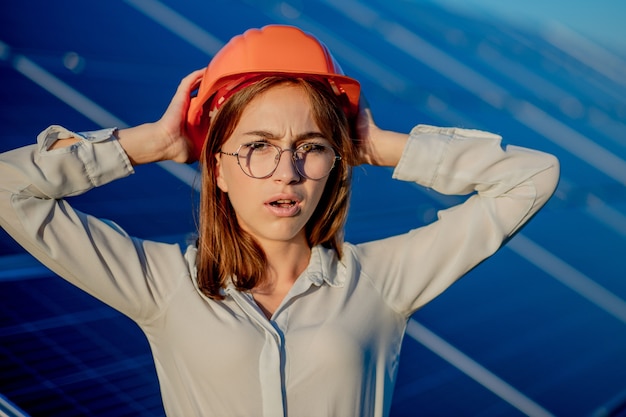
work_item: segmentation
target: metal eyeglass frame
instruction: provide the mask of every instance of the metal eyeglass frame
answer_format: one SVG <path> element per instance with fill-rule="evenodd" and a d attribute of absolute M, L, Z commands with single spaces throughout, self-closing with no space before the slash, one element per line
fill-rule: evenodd
<path fill-rule="evenodd" d="M 225 152 L 221 150 L 218 151 L 220 154 L 237 157 L 237 163 L 244 174 L 252 178 L 259 179 L 263 179 L 271 177 L 278 167 L 283 153 L 288 151 L 292 152 L 291 160 L 297 172 L 303 177 L 312 180 L 319 180 L 329 176 L 337 161 L 341 160 L 342 158 L 331 146 L 315 143 L 314 146 L 320 146 L 333 151 L 335 155 L 331 166 L 326 174 L 318 178 L 312 178 L 303 173 L 298 166 L 296 158 L 296 153 L 301 147 L 312 144 L 310 143 L 305 143 L 293 149 L 289 148 L 285 149 L 273 144 L 265 142 L 251 142 L 243 144 L 238 147 L 237 151 L 233 153 Z M 278 153 L 275 159 L 275 166 L 267 175 L 260 177 L 254 176 L 248 173 L 241 164 L 240 161 L 240 151 L 242 147 L 251 145 L 251 144 L 257 143 L 273 147 Z"/>

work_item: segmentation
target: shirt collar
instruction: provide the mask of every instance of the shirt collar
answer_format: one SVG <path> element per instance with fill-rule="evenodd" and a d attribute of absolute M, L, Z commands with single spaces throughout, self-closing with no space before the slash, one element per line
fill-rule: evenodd
<path fill-rule="evenodd" d="M 337 258 L 336 251 L 319 245 L 312 248 L 309 264 L 294 285 L 301 289 L 310 285 L 321 286 L 325 284 L 331 287 L 339 288 L 344 286 L 345 282 L 346 270 L 345 266 Z M 229 294 L 234 291 L 238 291 L 230 279 L 225 288 L 220 291 L 224 295 Z"/>
<path fill-rule="evenodd" d="M 312 285 L 320 286 L 324 284 L 339 288 L 345 286 L 346 272 L 345 264 L 338 260 L 336 251 L 332 249 L 322 247 L 320 244 L 312 248 L 309 264 L 301 276 L 298 280 L 306 280 Z M 189 247 L 185 255 L 186 259 L 192 270 L 192 277 L 197 288 L 197 280 L 195 264 L 197 252 L 197 248 L 193 247 Z M 231 280 L 229 281 L 224 289 L 219 290 L 224 296 L 232 291 L 237 291 Z"/>
<path fill-rule="evenodd" d="M 345 267 L 337 258 L 337 254 L 335 250 L 323 247 L 319 245 L 312 248 L 310 263 L 304 272 L 302 277 L 310 281 L 313 285 L 320 286 L 325 283 L 332 287 L 343 287 L 345 283 Z"/>

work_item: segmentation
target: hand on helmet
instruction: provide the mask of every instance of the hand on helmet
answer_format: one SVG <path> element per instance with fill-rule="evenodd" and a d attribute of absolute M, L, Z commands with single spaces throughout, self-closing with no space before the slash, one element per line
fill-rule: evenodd
<path fill-rule="evenodd" d="M 204 70 L 198 70 L 191 73 L 181 80 L 176 92 L 170 102 L 162 117 L 154 124 L 160 131 L 159 137 L 163 137 L 166 155 L 165 159 L 183 163 L 188 162 L 193 162 L 192 145 L 186 133 L 185 125 L 190 101 L 190 93 L 196 87 L 202 76 Z"/>
<path fill-rule="evenodd" d="M 407 135 L 381 129 L 375 124 L 369 104 L 366 98 L 361 94 L 360 100 L 359 113 L 355 125 L 355 132 L 357 137 L 354 140 L 357 147 L 357 162 L 360 164 L 366 164 L 384 166 L 394 166 L 398 163 L 406 142 Z"/>

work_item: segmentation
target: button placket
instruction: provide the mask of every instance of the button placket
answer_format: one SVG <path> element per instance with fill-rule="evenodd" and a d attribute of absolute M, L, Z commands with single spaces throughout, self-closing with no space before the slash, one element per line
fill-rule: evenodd
<path fill-rule="evenodd" d="M 234 290 L 229 292 L 233 299 L 246 314 L 249 317 L 264 331 L 265 338 L 262 349 L 259 356 L 259 371 L 262 400 L 263 416 L 269 417 L 284 416 L 284 384 L 282 372 L 283 338 L 279 331 L 264 315 L 251 296 Z"/>

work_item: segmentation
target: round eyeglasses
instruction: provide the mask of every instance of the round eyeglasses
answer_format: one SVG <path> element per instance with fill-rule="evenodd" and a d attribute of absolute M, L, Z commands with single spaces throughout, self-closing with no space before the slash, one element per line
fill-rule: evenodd
<path fill-rule="evenodd" d="M 341 156 L 337 154 L 331 146 L 315 143 L 305 143 L 293 149 L 283 149 L 273 144 L 265 142 L 252 142 L 241 145 L 235 153 L 230 153 L 219 150 L 220 154 L 237 157 L 237 163 L 246 175 L 253 178 L 261 179 L 270 177 L 276 170 L 283 152 L 292 152 L 292 161 L 298 173 L 305 178 L 313 180 L 319 180 L 329 175 L 334 166 L 336 161 L 341 160 Z"/>

